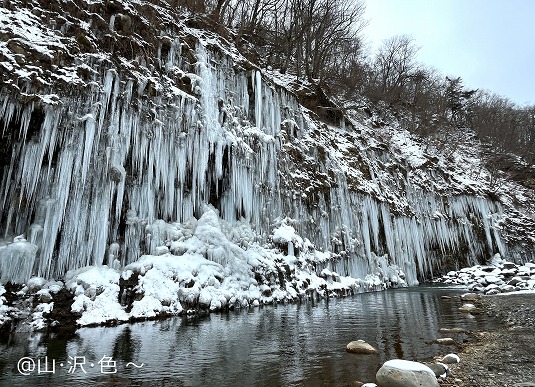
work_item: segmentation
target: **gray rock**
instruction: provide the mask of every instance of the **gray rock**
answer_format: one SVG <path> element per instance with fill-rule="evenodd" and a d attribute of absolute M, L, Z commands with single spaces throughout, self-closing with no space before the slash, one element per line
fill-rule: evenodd
<path fill-rule="evenodd" d="M 462 313 L 469 313 L 476 314 L 481 313 L 481 310 L 474 305 L 472 304 L 466 303 L 468 304 L 464 304 L 460 307 L 457 309 Z"/>
<path fill-rule="evenodd" d="M 39 294 L 39 302 L 42 303 L 49 303 L 53 300 L 51 294 L 47 291 L 48 292 L 43 292 Z"/>
<path fill-rule="evenodd" d="M 514 286 L 508 285 L 502 285 L 501 290 L 502 293 L 505 293 L 512 292 L 516 290 Z"/>
<path fill-rule="evenodd" d="M 523 281 L 520 277 L 516 276 L 518 277 L 513 277 L 508 283 L 509 285 L 516 286 L 518 284 L 523 282 Z"/>
<path fill-rule="evenodd" d="M 481 297 L 481 295 L 474 293 L 466 293 L 460 296 L 460 297 L 462 301 L 469 301 L 471 302 L 479 300 Z"/>
<path fill-rule="evenodd" d="M 347 344 L 346 348 L 347 352 L 361 354 L 372 354 L 377 353 L 377 351 L 374 347 L 362 340 L 356 340 L 358 341 L 353 341 L 348 344 Z"/>
<path fill-rule="evenodd" d="M 446 357 L 445 355 L 441 361 L 441 362 L 445 364 L 452 364 L 459 363 L 460 361 L 460 359 L 458 355 L 454 354 L 447 354 Z"/>
<path fill-rule="evenodd" d="M 440 328 L 439 331 L 441 333 L 465 333 L 466 331 L 464 328 L 456 327 L 452 328 Z"/>
<path fill-rule="evenodd" d="M 444 364 L 436 363 L 434 364 L 429 365 L 429 368 L 434 372 L 436 377 L 446 377 L 448 369 L 447 368 Z"/>
<path fill-rule="evenodd" d="M 455 340 L 454 340 L 451 338 L 438 338 L 440 339 L 436 339 L 436 341 L 438 344 L 445 345 L 452 345 L 456 344 Z"/>
<path fill-rule="evenodd" d="M 435 374 L 429 367 L 417 362 L 402 360 L 390 360 L 383 364 L 383 365 L 376 374 L 377 383 L 382 387 L 439 387 Z"/>
<path fill-rule="evenodd" d="M 502 264 L 505 269 L 513 269 L 517 267 L 518 266 L 514 263 L 510 262 L 503 262 Z"/>
<path fill-rule="evenodd" d="M 499 282 L 500 280 L 497 276 L 491 275 L 487 276 L 486 275 L 485 279 L 487 283 L 492 284 Z"/>

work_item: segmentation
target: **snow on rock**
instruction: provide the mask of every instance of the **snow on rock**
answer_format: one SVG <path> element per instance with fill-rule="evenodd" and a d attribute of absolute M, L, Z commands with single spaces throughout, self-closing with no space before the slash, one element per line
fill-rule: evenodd
<path fill-rule="evenodd" d="M 418 362 L 396 359 L 385 362 L 376 374 L 376 378 L 379 385 L 383 387 L 419 387 L 423 386 L 430 387 L 438 387 L 439 385 L 434 372 L 427 366 Z"/>
<path fill-rule="evenodd" d="M 4 287 L 0 284 L 0 327 L 2 327 L 6 322 L 10 321 L 10 317 L 6 314 L 8 313 L 10 309 L 6 304 L 6 299 L 3 295 L 6 291 Z"/>
<path fill-rule="evenodd" d="M 450 284 L 460 284 L 465 285 L 470 292 L 478 292 L 488 295 L 492 295 L 517 291 L 535 290 L 535 282 L 531 277 L 535 272 L 535 264 L 532 262 L 528 262 L 521 265 L 502 259 L 500 255 L 496 254 L 492 259 L 490 265 L 476 265 L 472 267 L 464 268 L 458 271 L 451 271 L 435 281 Z M 479 295 L 473 294 L 460 296 L 464 301 L 473 301 L 477 299 Z"/>
<path fill-rule="evenodd" d="M 451 353 L 453 354 L 448 354 L 443 357 L 441 361 L 442 363 L 449 364 L 459 363 L 460 361 L 460 359 L 458 355 Z"/>
<path fill-rule="evenodd" d="M 362 340 L 356 340 L 358 341 L 353 341 L 347 344 L 346 349 L 347 352 L 359 354 L 373 354 L 377 353 L 377 349 L 372 346 L 368 343 Z"/>
<path fill-rule="evenodd" d="M 365 291 L 383 289 L 389 286 L 406 286 L 404 280 L 397 275 L 398 269 L 385 264 L 383 272 L 379 264 L 374 276 L 361 279 L 344 276 L 326 268 L 320 270 L 315 267 L 328 257 L 328 253 L 317 251 L 305 243 L 292 227 L 276 228 L 272 239 L 282 238 L 281 233 L 300 246 L 307 246 L 298 256 L 291 259 L 276 245 L 261 245 L 256 241 L 257 236 L 245 222 L 234 227 L 220 218 L 214 208 L 206 205 L 205 212 L 197 219 L 191 219 L 181 224 L 159 221 L 145 227 L 150 231 L 152 247 L 155 252 L 162 251 L 160 243 L 170 248 L 164 254 L 146 255 L 120 269 L 105 266 L 89 266 L 67 272 L 64 286 L 74 297 L 70 311 L 78 317 L 77 322 L 81 326 L 150 318 L 165 315 L 176 315 L 187 311 L 215 311 L 229 308 L 256 307 L 261 305 L 282 302 L 304 301 L 324 297 L 343 296 Z M 33 311 L 31 328 L 41 329 L 47 324 L 43 314 L 51 312 L 55 295 L 64 285 L 58 281 L 47 281 L 41 277 L 32 277 L 23 288 L 23 293 L 37 297 L 41 302 Z"/>
<path fill-rule="evenodd" d="M 100 267 L 95 267 L 91 266 L 76 270 L 70 271 L 65 275 L 66 288 L 74 294 L 74 301 L 71 308 L 71 311 L 82 315 L 77 322 L 82 325 L 100 324 L 111 320 L 124 321 L 128 320 L 128 315 L 118 301 L 119 291 L 119 287 L 118 283 L 120 276 L 118 272 L 106 266 Z"/>

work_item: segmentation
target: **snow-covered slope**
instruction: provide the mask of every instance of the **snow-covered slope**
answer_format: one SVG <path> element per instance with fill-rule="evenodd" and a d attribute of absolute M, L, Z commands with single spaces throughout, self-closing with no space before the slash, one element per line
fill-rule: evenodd
<path fill-rule="evenodd" d="M 440 269 L 450 269 L 483 261 L 498 253 L 518 262 L 532 257 L 534 240 L 532 192 L 508 182 L 496 193 L 478 157 L 477 144 L 461 146 L 446 155 L 413 137 L 393 120 L 386 123 L 356 110 L 330 120 L 300 104 L 300 83 L 273 70 L 261 69 L 240 53 L 253 57 L 245 42 L 211 23 L 224 37 L 202 28 L 207 22 L 184 14 L 165 1 L 118 0 L 112 1 L 87 0 L 38 2 L 15 0 L 1 3 L 0 22 L 0 123 L 3 137 L 0 149 L 0 236 L 0 282 L 26 283 L 31 276 L 66 280 L 78 296 L 86 291 L 74 271 L 105 265 L 128 279 L 131 274 L 144 275 L 160 257 L 178 291 L 189 283 L 178 274 L 182 255 L 199 265 L 201 258 L 214 263 L 206 267 L 226 274 L 214 279 L 241 278 L 240 290 L 264 284 L 281 289 L 288 295 L 304 291 L 295 281 L 305 269 L 309 285 L 314 278 L 366 280 L 369 287 L 403 282 L 400 272 L 410 285 Z M 265 269 L 274 274 L 287 264 L 287 281 L 259 276 L 253 282 L 244 278 Z M 197 220 L 210 218 L 205 238 Z M 172 308 L 172 300 L 155 297 L 161 307 Z M 183 290 L 179 298 L 183 303 L 189 298 Z M 291 226 L 293 238 L 283 238 Z M 223 296 L 227 302 L 240 292 Z M 218 297 L 212 291 L 208 304 Z M 209 279 L 202 287 L 217 284 Z"/>

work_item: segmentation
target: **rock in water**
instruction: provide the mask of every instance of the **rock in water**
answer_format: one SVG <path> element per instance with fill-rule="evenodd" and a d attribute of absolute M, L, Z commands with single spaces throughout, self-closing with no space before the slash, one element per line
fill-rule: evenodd
<path fill-rule="evenodd" d="M 441 333 L 464 333 L 467 331 L 463 328 L 455 327 L 453 328 L 440 328 L 439 331 Z"/>
<path fill-rule="evenodd" d="M 356 340 L 358 341 L 353 341 L 348 344 L 347 343 L 346 350 L 351 353 L 364 354 L 372 354 L 377 353 L 377 351 L 374 347 L 362 340 Z"/>
<path fill-rule="evenodd" d="M 466 293 L 460 296 L 460 297 L 462 301 L 478 301 L 481 297 L 481 295 L 473 293 Z"/>
<path fill-rule="evenodd" d="M 409 361 L 396 359 L 385 362 L 376 375 L 377 382 L 382 387 L 439 387 L 435 374 L 430 368 L 420 363 Z"/>
<path fill-rule="evenodd" d="M 481 309 L 477 308 L 474 304 L 467 303 L 465 304 L 464 304 L 460 307 L 457 309 L 462 313 L 468 313 L 477 314 L 481 312 Z"/>

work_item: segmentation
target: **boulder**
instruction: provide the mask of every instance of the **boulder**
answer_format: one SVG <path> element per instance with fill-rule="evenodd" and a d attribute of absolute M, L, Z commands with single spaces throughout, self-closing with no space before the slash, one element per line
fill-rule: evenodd
<path fill-rule="evenodd" d="M 505 293 L 512 292 L 516 290 L 514 286 L 508 285 L 502 285 L 501 290 L 502 293 Z"/>
<path fill-rule="evenodd" d="M 437 363 L 429 365 L 429 368 L 434 372 L 436 377 L 438 378 L 439 377 L 445 378 L 447 376 L 448 368 L 446 365 L 440 363 Z"/>
<path fill-rule="evenodd" d="M 436 339 L 436 341 L 438 344 L 445 345 L 452 345 L 456 344 L 455 340 L 454 340 L 451 338 L 438 338 L 440 339 Z"/>
<path fill-rule="evenodd" d="M 53 299 L 49 291 L 47 290 L 43 292 L 42 291 L 38 292 L 38 298 L 40 303 L 50 303 Z"/>
<path fill-rule="evenodd" d="M 377 351 L 374 347 L 362 340 L 356 340 L 358 341 L 353 341 L 348 344 L 347 344 L 346 348 L 347 352 L 359 354 L 372 354 L 377 353 Z"/>
<path fill-rule="evenodd" d="M 494 284 L 499 282 L 500 280 L 497 276 L 491 275 L 489 275 L 485 277 L 486 282 L 489 284 Z"/>
<path fill-rule="evenodd" d="M 377 382 L 382 387 L 439 387 L 435 374 L 430 368 L 420 363 L 409 361 L 396 359 L 385 362 L 376 375 Z"/>
<path fill-rule="evenodd" d="M 458 355 L 454 354 L 446 354 L 441 361 L 442 363 L 446 364 L 450 364 L 459 363 L 460 361 L 460 359 Z"/>
<path fill-rule="evenodd" d="M 520 277 L 516 276 L 517 277 L 513 277 L 508 283 L 510 285 L 514 286 L 518 284 L 523 282 L 523 281 Z"/>

